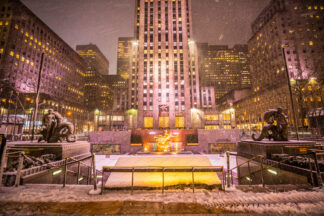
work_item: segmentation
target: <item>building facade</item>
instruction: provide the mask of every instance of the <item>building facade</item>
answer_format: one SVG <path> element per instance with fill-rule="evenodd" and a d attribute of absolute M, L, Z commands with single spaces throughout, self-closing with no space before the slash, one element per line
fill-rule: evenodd
<path fill-rule="evenodd" d="M 85 82 L 85 88 L 84 86 L 85 94 L 85 104 L 87 108 L 90 112 L 98 109 L 104 112 L 112 108 L 113 92 L 111 88 L 108 84 L 109 62 L 96 45 L 92 44 L 86 45 L 77 45 L 76 48 L 77 53 L 83 58 L 87 65 L 86 73 L 84 78 Z"/>
<path fill-rule="evenodd" d="M 143 128 L 191 128 L 191 108 L 200 108 L 199 75 L 197 61 L 196 45 L 192 39 L 191 4 L 191 0 L 136 0 L 135 35 L 135 40 L 132 49 L 131 72 L 129 82 L 129 108 L 138 109 L 138 127 Z"/>
<path fill-rule="evenodd" d="M 84 121 L 86 120 L 84 102 L 84 81 L 86 66 L 82 58 L 33 13 L 24 5 L 19 0 L 5 0 L 0 2 L 0 60 L 0 78 L 2 86 L 6 86 L 12 91 L 19 93 L 23 100 L 30 102 L 34 101 L 38 83 L 40 81 L 40 116 L 47 108 L 53 108 L 62 113 L 63 117 L 74 123 L 77 132 L 82 131 Z M 9 100 L 9 91 L 2 91 L 1 100 L 5 102 Z M 22 114 L 26 114 L 26 112 L 31 112 L 35 105 L 28 103 L 29 105 Z"/>
<path fill-rule="evenodd" d="M 216 109 L 215 100 L 215 90 L 213 86 L 209 87 L 201 86 L 201 108 L 204 109 L 211 109 L 215 110 Z"/>
<path fill-rule="evenodd" d="M 128 107 L 128 80 L 126 80 L 121 76 L 117 74 L 118 75 L 108 75 L 107 80 L 108 78 L 108 84 L 112 89 L 114 93 L 113 106 L 113 111 L 127 111 Z"/>
<path fill-rule="evenodd" d="M 135 40 L 133 37 L 120 37 L 118 40 L 117 60 L 117 75 L 121 76 L 121 77 L 126 80 L 130 77 L 129 76 L 131 69 L 131 65 L 132 47 Z"/>
<path fill-rule="evenodd" d="M 323 2 L 314 0 L 309 1 L 301 0 L 296 1 L 288 0 L 272 0 L 256 19 L 252 25 L 252 29 L 253 35 L 248 43 L 250 57 L 252 84 L 253 94 L 241 101 L 235 104 L 237 123 L 243 127 L 254 127 L 262 125 L 263 115 L 268 109 L 282 107 L 288 114 L 291 125 L 294 124 L 288 86 L 288 78 L 290 82 L 293 94 L 293 99 L 299 127 L 303 126 L 307 128 L 308 124 L 306 117 L 308 112 L 316 108 L 323 107 L 324 51 L 324 35 L 323 31 L 324 23 L 323 19 L 324 11 L 324 6 Z M 287 77 L 286 64 L 287 68 L 289 77 Z"/>
<path fill-rule="evenodd" d="M 231 49 L 224 45 L 210 45 L 206 43 L 199 43 L 198 46 L 199 60 L 200 82 L 201 86 L 214 86 L 214 91 L 216 103 L 221 97 L 227 93 L 232 90 L 237 89 L 247 88 L 251 86 L 249 66 L 248 48 L 247 45 L 236 45 Z"/>

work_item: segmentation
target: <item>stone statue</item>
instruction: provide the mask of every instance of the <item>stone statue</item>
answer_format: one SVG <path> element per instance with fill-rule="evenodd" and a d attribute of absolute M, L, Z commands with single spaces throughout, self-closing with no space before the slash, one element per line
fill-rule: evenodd
<path fill-rule="evenodd" d="M 283 112 L 282 108 L 279 108 L 275 109 L 269 109 L 264 115 L 264 121 L 268 124 L 264 126 L 262 130 L 261 135 L 257 138 L 255 138 L 255 134 L 252 135 L 253 140 L 257 141 L 261 141 L 262 139 L 267 138 L 270 140 L 272 139 L 275 141 L 288 141 L 288 128 L 287 117 Z"/>
<path fill-rule="evenodd" d="M 57 112 L 52 109 L 49 109 L 47 114 L 44 115 L 42 121 L 41 133 L 42 137 L 39 138 L 38 142 L 44 140 L 49 143 L 54 143 L 59 141 L 62 142 L 66 139 L 67 142 L 75 142 L 75 136 L 73 135 L 74 129 L 74 127 L 72 123 L 68 122 L 63 122 L 62 120 L 62 116 Z"/>

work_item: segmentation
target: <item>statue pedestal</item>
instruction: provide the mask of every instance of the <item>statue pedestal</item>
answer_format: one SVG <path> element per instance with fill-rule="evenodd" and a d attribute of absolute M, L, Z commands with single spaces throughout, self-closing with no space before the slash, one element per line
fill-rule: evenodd
<path fill-rule="evenodd" d="M 25 152 L 29 155 L 33 156 L 38 157 L 45 154 L 52 154 L 56 155 L 56 160 L 61 160 L 65 158 L 66 157 L 72 157 L 80 155 L 89 153 L 90 155 L 90 143 L 86 141 L 79 141 L 68 143 L 70 142 L 55 143 L 51 143 L 39 142 L 41 143 L 27 141 L 28 142 L 24 141 L 20 142 L 16 142 L 8 143 L 8 146 L 13 147 L 20 149 L 24 149 Z"/>
<path fill-rule="evenodd" d="M 295 140 L 285 141 L 273 141 L 265 140 L 261 141 L 245 140 L 246 141 L 242 141 L 238 142 L 237 151 L 238 155 L 245 156 L 253 156 L 262 155 L 266 158 L 270 159 L 272 154 L 284 154 L 293 155 L 305 153 L 307 152 L 307 149 L 315 148 L 316 143 L 313 141 L 299 141 Z"/>

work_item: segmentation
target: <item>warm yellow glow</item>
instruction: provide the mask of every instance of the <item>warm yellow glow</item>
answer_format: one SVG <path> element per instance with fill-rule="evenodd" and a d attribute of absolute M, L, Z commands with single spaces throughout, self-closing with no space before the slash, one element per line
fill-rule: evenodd
<path fill-rule="evenodd" d="M 209 159 L 205 156 L 183 156 L 181 157 L 122 157 L 117 160 L 116 166 L 127 166 L 131 167 L 138 166 L 161 166 L 165 167 L 172 166 L 211 166 Z M 162 187 L 162 172 L 140 172 L 136 173 L 135 171 L 134 176 L 134 187 Z M 164 172 L 164 186 L 181 185 L 192 185 L 192 172 L 177 172 L 179 173 L 171 172 Z M 131 183 L 132 173 L 111 173 L 109 178 L 104 187 L 130 187 Z M 212 172 L 194 172 L 194 180 L 195 184 L 214 185 L 219 185 L 222 183 L 216 173 Z"/>
<path fill-rule="evenodd" d="M 210 121 L 215 121 L 219 120 L 218 115 L 205 115 L 205 120 Z"/>
<path fill-rule="evenodd" d="M 212 130 L 219 129 L 219 126 L 217 125 L 206 125 L 205 128 L 207 130 Z"/>
<path fill-rule="evenodd" d="M 184 117 L 180 116 L 176 116 L 175 119 L 175 127 L 178 128 L 184 128 Z"/>
<path fill-rule="evenodd" d="M 157 147 L 157 152 L 171 152 L 171 144 L 170 142 L 172 137 L 174 137 L 175 136 L 171 133 L 169 133 L 166 131 L 165 130 L 164 135 L 159 135 L 154 137 L 155 139 L 155 140 Z"/>
<path fill-rule="evenodd" d="M 144 128 L 153 128 L 153 117 L 144 117 Z"/>
<path fill-rule="evenodd" d="M 168 128 L 169 126 L 169 117 L 159 117 L 159 127 L 162 128 Z"/>
<path fill-rule="evenodd" d="M 229 121 L 230 119 L 231 121 L 231 117 L 230 114 L 223 114 L 223 120 Z"/>

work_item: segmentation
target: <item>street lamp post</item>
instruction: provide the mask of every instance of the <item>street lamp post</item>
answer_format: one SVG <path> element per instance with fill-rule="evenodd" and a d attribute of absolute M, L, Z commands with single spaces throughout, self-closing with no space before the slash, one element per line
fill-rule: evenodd
<path fill-rule="evenodd" d="M 10 112 L 9 114 L 10 106 L 10 102 L 13 94 L 13 90 L 11 90 L 10 92 L 10 96 L 8 101 L 7 99 L 8 104 L 7 117 L 7 121 L 6 125 L 5 134 L 7 137 L 7 132 L 9 124 L 9 116 Z"/>
<path fill-rule="evenodd" d="M 44 53 L 42 53 L 41 58 L 39 73 L 38 79 L 36 95 L 35 104 L 35 109 L 33 119 L 32 132 L 31 141 L 33 141 L 35 132 L 35 124 L 37 119 L 38 109 L 39 102 L 40 90 L 41 77 L 43 65 L 44 55 Z"/>
<path fill-rule="evenodd" d="M 298 125 L 297 119 L 294 107 L 294 103 L 291 89 L 290 78 L 289 74 L 286 60 L 285 50 L 283 47 L 282 50 L 284 61 L 286 74 L 287 78 L 288 86 L 290 97 L 291 104 L 293 116 L 294 118 L 294 123 L 297 139 L 298 140 L 299 140 Z"/>
<path fill-rule="evenodd" d="M 18 102 L 19 92 L 16 92 L 15 108 L 14 119 L 13 135 L 13 139 L 15 137 L 16 133 L 16 124 L 17 114 Z"/>

